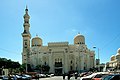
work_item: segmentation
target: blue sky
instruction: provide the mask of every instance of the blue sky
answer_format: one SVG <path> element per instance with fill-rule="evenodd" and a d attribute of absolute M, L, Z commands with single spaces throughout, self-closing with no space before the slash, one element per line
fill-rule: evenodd
<path fill-rule="evenodd" d="M 73 44 L 73 39 L 75 35 L 79 32 L 83 35 L 84 35 L 86 40 L 86 44 L 88 48 L 94 50 L 98 53 L 97 49 L 93 49 L 93 45 L 100 49 L 100 56 L 101 62 L 106 62 L 110 61 L 111 56 L 116 54 L 117 50 L 120 46 L 120 18 L 120 0 L 1 0 L 0 5 L 0 57 L 4 57 L 13 60 L 21 62 L 22 42 L 22 38 L 21 34 L 23 31 L 23 16 L 25 12 L 25 9 L 26 5 L 28 6 L 30 18 L 30 30 L 32 37 L 32 38 L 36 36 L 36 34 L 43 39 L 43 43 L 45 46 L 49 42 L 60 42 L 67 41 L 70 43 L 68 44 Z M 96 53 L 96 57 L 98 56 Z"/>

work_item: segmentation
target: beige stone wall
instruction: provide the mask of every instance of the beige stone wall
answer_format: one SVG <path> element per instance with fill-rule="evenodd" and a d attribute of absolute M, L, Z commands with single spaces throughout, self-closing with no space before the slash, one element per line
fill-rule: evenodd
<path fill-rule="evenodd" d="M 36 66 L 37 65 L 41 64 L 42 65 L 46 62 L 50 67 L 50 72 L 53 72 L 54 74 L 55 70 L 55 62 L 62 62 L 62 64 L 63 72 L 67 72 L 66 73 L 71 70 L 71 66 L 72 66 L 72 70 L 84 70 L 84 69 L 88 70 L 94 66 L 94 65 L 95 64 L 90 62 L 94 62 L 94 52 L 91 52 L 89 49 L 88 51 L 86 47 L 84 44 L 84 48 L 83 50 L 83 46 L 79 46 L 79 47 L 75 45 L 69 45 L 71 46 L 64 44 L 62 41 L 62 44 L 55 42 L 57 43 L 50 43 L 49 46 L 33 47 L 31 49 L 31 57 L 30 55 L 31 60 L 31 64 Z M 92 58 L 91 56 L 92 54 Z"/>

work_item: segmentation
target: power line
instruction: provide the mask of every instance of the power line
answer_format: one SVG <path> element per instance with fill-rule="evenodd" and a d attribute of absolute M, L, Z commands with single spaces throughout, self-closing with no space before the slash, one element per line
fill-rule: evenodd
<path fill-rule="evenodd" d="M 0 48 L 0 50 L 4 51 L 8 53 L 20 54 L 17 52 L 11 51 L 6 49 Z"/>
<path fill-rule="evenodd" d="M 119 36 L 120 34 L 119 32 L 114 38 L 111 39 L 113 40 L 111 40 L 105 44 L 102 48 L 103 49 L 105 49 L 105 47 L 110 45 L 111 42 L 112 44 L 115 40 L 120 38 Z"/>

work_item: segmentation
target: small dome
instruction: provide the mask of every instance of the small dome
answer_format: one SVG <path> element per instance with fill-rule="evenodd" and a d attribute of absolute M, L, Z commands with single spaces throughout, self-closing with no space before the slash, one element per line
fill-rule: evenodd
<path fill-rule="evenodd" d="M 117 53 L 119 53 L 120 55 L 120 47 L 117 51 Z"/>
<path fill-rule="evenodd" d="M 111 58 L 116 56 L 114 55 L 112 55 Z"/>
<path fill-rule="evenodd" d="M 74 38 L 74 44 L 85 44 L 85 39 L 83 35 L 79 34 L 77 34 Z"/>
<path fill-rule="evenodd" d="M 74 37 L 74 39 L 78 37 L 85 37 L 79 33 Z"/>
<path fill-rule="evenodd" d="M 32 47 L 35 46 L 42 46 L 42 39 L 37 36 L 36 37 L 32 39 Z"/>
<path fill-rule="evenodd" d="M 118 52 L 116 55 L 116 56 L 120 55 Z"/>
<path fill-rule="evenodd" d="M 116 56 L 114 55 L 111 56 L 111 61 L 114 61 L 116 58 Z"/>
<path fill-rule="evenodd" d="M 118 53 L 116 56 L 117 57 L 115 58 L 120 60 L 120 55 Z"/>

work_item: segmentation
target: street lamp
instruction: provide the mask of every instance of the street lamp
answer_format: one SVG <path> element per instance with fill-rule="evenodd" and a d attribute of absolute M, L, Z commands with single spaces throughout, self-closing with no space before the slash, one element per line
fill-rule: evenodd
<path fill-rule="evenodd" d="M 98 49 L 98 61 L 99 59 L 99 47 Z M 96 49 L 98 47 L 95 46 L 92 48 Z"/>
<path fill-rule="evenodd" d="M 4 70 L 3 72 L 4 66 L 2 66 L 2 71 L 1 72 L 3 76 L 4 74 Z"/>
<path fill-rule="evenodd" d="M 100 65 L 99 53 L 99 48 L 95 47 L 97 46 L 92 47 L 95 49 L 97 48 L 98 50 L 98 58 L 96 60 L 96 66 L 98 69 L 99 63 Z"/>

